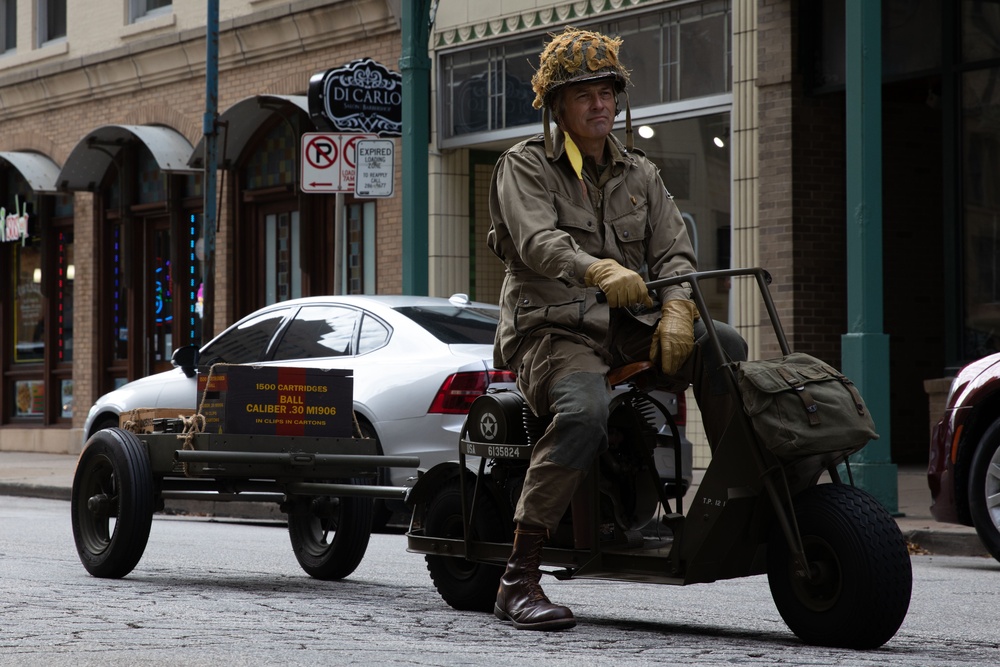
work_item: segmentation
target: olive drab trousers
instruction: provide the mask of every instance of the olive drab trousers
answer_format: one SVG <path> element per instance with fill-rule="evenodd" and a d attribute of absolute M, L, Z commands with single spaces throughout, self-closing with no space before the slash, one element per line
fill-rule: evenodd
<path fill-rule="evenodd" d="M 610 390 L 606 377 L 610 368 L 648 359 L 651 327 L 637 324 L 623 327 L 608 343 L 605 355 L 576 338 L 552 333 L 525 342 L 511 367 L 517 372 L 519 387 L 535 415 L 553 414 L 552 422 L 535 445 L 514 518 L 518 523 L 545 527 L 550 533 L 555 531 L 571 500 L 597 456 L 608 447 L 607 421 Z M 720 360 L 708 341 L 705 325 L 698 319 L 694 324 L 695 348 L 676 377 L 663 378 L 670 387 L 683 387 L 692 383 L 710 445 L 718 442 L 739 407 L 733 396 L 722 363 L 747 359 L 747 346 L 742 337 L 728 324 L 714 323 L 727 359 Z"/>

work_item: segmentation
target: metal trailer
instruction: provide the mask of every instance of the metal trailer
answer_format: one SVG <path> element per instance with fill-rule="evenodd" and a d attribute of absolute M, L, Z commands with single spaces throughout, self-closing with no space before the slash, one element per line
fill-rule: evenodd
<path fill-rule="evenodd" d="M 71 501 L 72 527 L 78 553 L 86 570 L 95 577 L 120 579 L 135 569 L 146 547 L 154 513 L 163 511 L 167 500 L 274 502 L 287 515 L 289 536 L 294 554 L 304 571 L 317 579 L 334 580 L 349 576 L 362 561 L 370 538 L 374 498 L 406 500 L 408 488 L 372 485 L 380 467 L 418 467 L 418 458 L 379 455 L 374 438 L 181 433 L 182 418 L 154 420 L 157 427 L 167 429 L 149 433 L 137 433 L 119 428 L 103 429 L 90 438 L 80 456 L 74 476 Z"/>

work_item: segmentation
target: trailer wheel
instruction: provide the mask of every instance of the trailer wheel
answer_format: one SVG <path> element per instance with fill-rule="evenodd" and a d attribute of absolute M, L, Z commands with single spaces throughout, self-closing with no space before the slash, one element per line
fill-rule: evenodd
<path fill-rule="evenodd" d="M 154 486 L 150 462 L 141 442 L 134 434 L 117 428 L 97 431 L 87 442 L 78 462 L 74 477 L 71 500 L 71 520 L 75 543 L 82 564 L 91 575 L 101 578 L 121 578 L 131 572 L 141 559 L 149 538 L 154 510 Z"/>
<path fill-rule="evenodd" d="M 426 555 L 425 560 L 432 580 L 441 597 L 452 607 L 458 610 L 490 612 L 494 610 L 497 592 L 504 568 L 496 565 L 471 561 L 461 557 Z M 442 488 L 428 503 L 425 519 L 425 532 L 426 536 L 462 539 L 464 535 L 460 482 L 455 480 Z M 493 542 L 510 541 L 499 513 L 491 499 L 482 495 L 474 511 L 470 539 Z M 468 496 L 470 502 L 472 495 L 469 491 Z"/>
<path fill-rule="evenodd" d="M 805 642 L 815 645 L 859 649 L 877 648 L 892 638 L 904 620 L 909 605 L 912 583 L 911 563 L 905 541 L 895 521 L 873 496 L 852 486 L 837 484 L 822 484 L 806 489 L 794 499 L 795 513 L 812 576 L 808 578 L 798 573 L 782 531 L 776 527 L 768 545 L 767 572 L 771 593 L 780 615 L 791 630 Z"/>
<path fill-rule="evenodd" d="M 288 528 L 292 549 L 302 569 L 312 577 L 322 580 L 339 580 L 353 573 L 360 563 L 366 551 L 371 536 L 373 504 L 371 498 L 322 496 L 298 498 L 288 516 Z M 362 484 L 361 480 L 351 480 L 356 484 Z"/>

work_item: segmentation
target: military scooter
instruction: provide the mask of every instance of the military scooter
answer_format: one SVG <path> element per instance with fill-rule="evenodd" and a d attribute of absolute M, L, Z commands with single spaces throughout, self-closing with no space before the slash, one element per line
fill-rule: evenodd
<path fill-rule="evenodd" d="M 681 479 L 679 432 L 667 407 L 649 395 L 657 373 L 648 361 L 609 371 L 609 384 L 628 389 L 613 393 L 610 406 L 608 451 L 600 455 L 541 554 L 544 571 L 560 580 L 586 578 L 684 585 L 766 574 L 776 609 L 792 632 L 808 644 L 859 649 L 877 648 L 893 638 L 907 613 L 913 583 L 907 544 L 893 518 L 872 495 L 854 486 L 849 457 L 861 445 L 792 456 L 776 454 L 757 432 L 746 410 L 739 410 L 718 441 L 709 443 L 713 455 L 686 514 L 683 509 L 686 486 Z M 440 464 L 422 474 L 407 497 L 413 511 L 407 535 L 408 551 L 423 554 L 438 594 L 455 609 L 491 612 L 513 539 L 513 515 L 533 445 L 545 430 L 547 421 L 534 415 L 516 390 L 491 391 L 474 402 L 462 431 L 456 461 Z M 770 274 L 759 268 L 699 272 L 647 284 L 651 288 L 688 282 L 718 359 L 725 357 L 710 315 L 702 282 L 715 280 L 754 279 L 783 356 L 791 354 L 769 291 Z M 653 451 L 660 446 L 674 449 L 676 483 L 664 484 L 654 466 Z M 735 401 L 743 406 L 736 368 L 726 364 Z"/>

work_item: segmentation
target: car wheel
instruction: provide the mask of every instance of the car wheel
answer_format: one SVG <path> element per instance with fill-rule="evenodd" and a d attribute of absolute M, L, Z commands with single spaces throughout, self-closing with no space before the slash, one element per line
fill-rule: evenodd
<path fill-rule="evenodd" d="M 92 430 L 91 435 L 101 430 L 109 428 L 117 428 L 120 424 L 120 417 L 113 415 L 104 415 L 95 421 Z"/>
<path fill-rule="evenodd" d="M 984 546 L 995 559 L 1000 561 L 1000 421 L 996 421 L 986 432 L 979 442 L 971 461 L 968 485 L 968 496 L 970 513 L 977 533 Z"/>
<path fill-rule="evenodd" d="M 79 556 L 86 570 L 96 578 L 121 578 L 133 570 L 140 560 L 148 541 L 154 510 L 154 486 L 150 463 L 142 444 L 134 434 L 115 428 L 100 431 L 88 440 L 77 464 L 71 494 L 71 519 L 74 538 Z"/>
<path fill-rule="evenodd" d="M 892 638 L 902 623 L 908 609 L 912 585 L 912 570 L 906 543 L 895 521 L 873 496 L 855 487 L 839 484 L 823 484 L 808 488 L 794 499 L 795 516 L 812 576 L 808 578 L 800 575 L 782 530 L 775 527 L 767 548 L 767 576 L 775 606 L 788 627 L 808 644 L 856 649 L 877 648 Z"/>
<path fill-rule="evenodd" d="M 293 551 L 302 569 L 312 577 L 323 580 L 338 580 L 350 575 L 360 563 L 366 551 L 370 539 L 372 520 L 372 499 L 360 497 L 323 497 L 297 498 L 288 516 L 288 530 Z M 350 483 L 362 484 L 361 480 L 355 480 Z"/>
<path fill-rule="evenodd" d="M 461 557 L 426 555 L 425 560 L 432 580 L 441 597 L 452 607 L 459 610 L 490 612 L 494 610 L 497 592 L 504 568 L 500 566 L 471 561 Z M 464 533 L 460 484 L 457 480 L 444 486 L 428 504 L 425 520 L 425 533 L 429 536 L 461 539 Z M 503 523 L 493 501 L 482 495 L 473 513 L 474 522 L 471 528 L 471 539 L 492 542 L 502 542 L 510 539 L 502 528 Z"/>
<path fill-rule="evenodd" d="M 392 517 L 393 513 L 384 499 L 374 499 L 372 526 L 372 532 L 381 532 L 385 530 L 389 521 Z M 385 455 L 382 446 L 373 427 L 366 421 L 359 419 L 358 423 L 360 431 L 362 437 L 374 439 L 376 443 L 378 455 Z M 390 486 L 391 482 L 388 468 L 379 467 L 377 475 L 377 484 L 383 486 Z"/>

